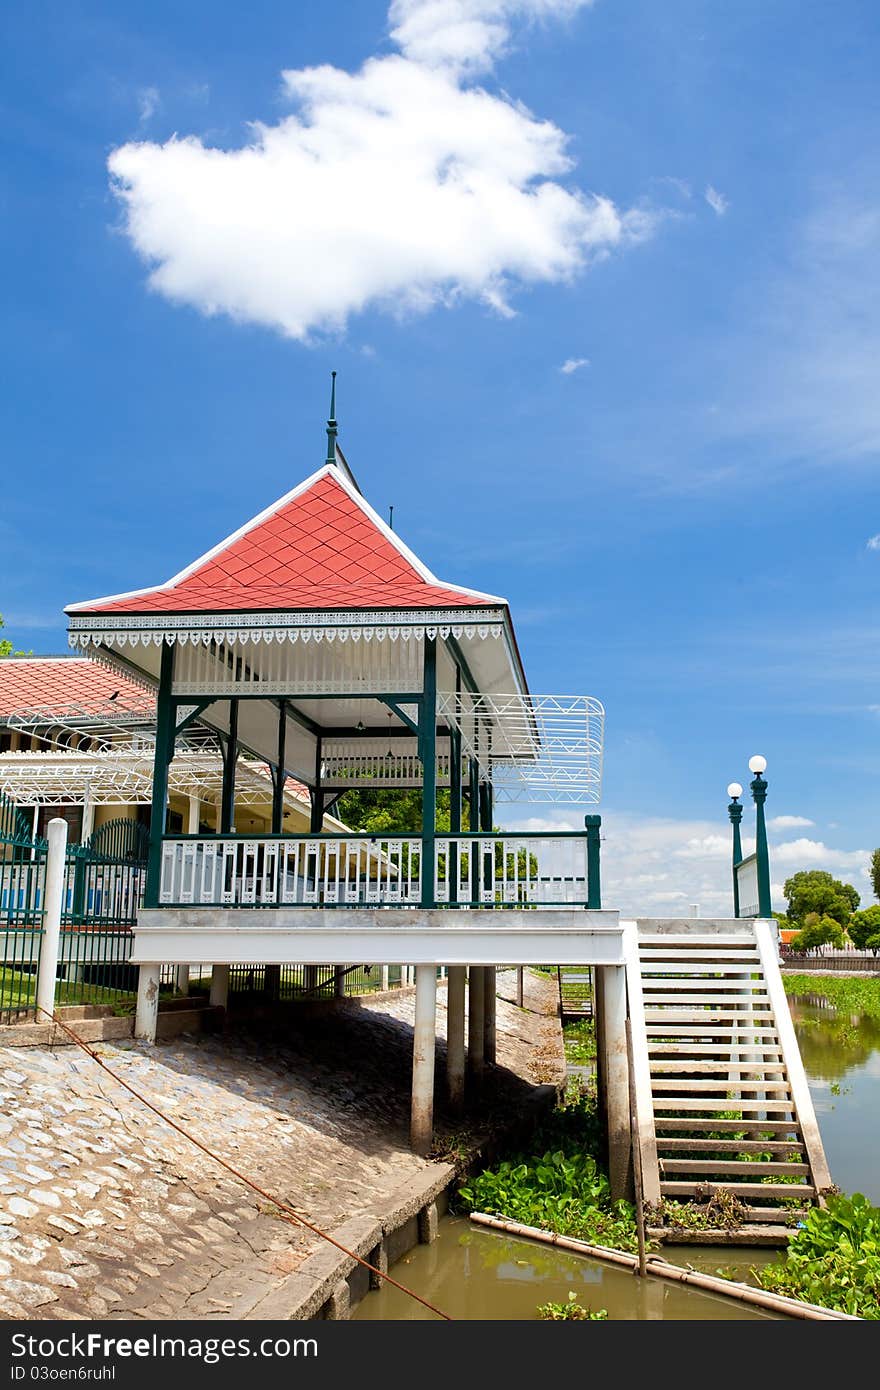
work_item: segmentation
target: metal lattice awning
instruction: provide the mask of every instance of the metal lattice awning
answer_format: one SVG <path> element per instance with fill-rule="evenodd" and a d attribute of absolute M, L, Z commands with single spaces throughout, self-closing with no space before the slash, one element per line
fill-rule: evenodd
<path fill-rule="evenodd" d="M 600 701 L 588 696 L 497 694 L 476 696 L 464 692 L 439 696 L 438 709 L 441 718 L 460 731 L 464 752 L 491 769 L 495 801 L 565 804 L 599 803 L 601 793 L 605 711 Z"/>

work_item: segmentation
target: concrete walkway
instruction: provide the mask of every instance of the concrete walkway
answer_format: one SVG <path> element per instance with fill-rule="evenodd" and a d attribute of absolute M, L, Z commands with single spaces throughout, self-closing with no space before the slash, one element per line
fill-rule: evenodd
<path fill-rule="evenodd" d="M 146 1109 L 75 1047 L 5 1049 L 0 1041 L 0 1316 L 8 1319 L 177 1318 L 243 1318 L 257 1311 L 323 1241 L 278 1219 L 272 1208 Z M 560 1083 L 564 1073 L 554 980 L 528 974 L 524 1010 L 515 1008 L 513 972 L 499 974 L 498 1068 L 490 1069 L 481 1104 L 457 1124 L 445 1119 L 438 1094 L 437 1143 L 430 1161 L 411 1154 L 407 1137 L 413 1006 L 413 991 L 372 1002 L 288 1009 L 283 1017 L 218 1036 L 183 1036 L 149 1049 L 134 1043 L 103 1043 L 95 1049 L 119 1074 L 269 1192 L 289 1202 L 328 1232 L 357 1216 L 382 1217 L 400 1192 L 452 1154 L 459 1159 L 526 1105 L 538 1082 Z M 438 1026 L 445 1026 L 445 990 L 440 990 Z M 438 1060 L 438 1093 L 443 1077 L 442 1055 Z"/>

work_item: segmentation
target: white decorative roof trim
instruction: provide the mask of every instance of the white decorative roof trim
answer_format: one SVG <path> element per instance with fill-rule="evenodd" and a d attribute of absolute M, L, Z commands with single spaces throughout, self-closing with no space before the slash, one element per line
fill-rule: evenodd
<path fill-rule="evenodd" d="M 112 617 L 70 617 L 69 642 L 72 647 L 86 649 L 112 643 L 119 647 L 207 643 L 219 641 L 232 645 L 308 642 L 403 641 L 453 637 L 471 640 L 501 639 L 505 631 L 504 613 L 495 609 L 456 610 L 452 622 L 448 612 L 419 611 L 417 621 L 412 613 L 369 610 L 322 614 L 167 615 L 119 615 Z"/>
<path fill-rule="evenodd" d="M 131 666 L 125 661 L 119 658 L 106 648 L 100 645 L 100 639 L 95 638 L 77 642 L 71 633 L 68 642 L 73 648 L 78 646 L 87 651 L 89 659 L 117 674 L 124 676 L 126 680 L 154 695 L 158 687 L 158 681 L 151 681 L 147 676 Z"/>

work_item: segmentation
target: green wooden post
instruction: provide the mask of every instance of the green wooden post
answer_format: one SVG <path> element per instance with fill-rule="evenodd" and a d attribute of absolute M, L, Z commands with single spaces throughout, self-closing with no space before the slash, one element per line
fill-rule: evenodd
<path fill-rule="evenodd" d="M 436 818 L 436 737 L 437 699 L 436 640 L 426 636 L 424 640 L 423 697 L 419 712 L 419 756 L 422 763 L 423 792 L 422 797 L 421 902 L 422 906 L 434 906 L 434 862 Z"/>
<path fill-rule="evenodd" d="M 284 788 L 286 777 L 285 765 L 286 751 L 286 702 L 282 699 L 279 703 L 279 721 L 277 745 L 277 760 L 273 776 L 272 832 L 279 835 L 283 829 L 284 799 Z"/>
<path fill-rule="evenodd" d="M 323 826 L 324 808 L 324 794 L 321 787 L 322 739 L 320 735 L 316 738 L 315 771 L 315 780 L 311 795 L 310 833 L 316 835 L 321 834 Z"/>
<path fill-rule="evenodd" d="M 174 657 L 174 648 L 163 641 L 161 650 L 159 687 L 157 699 L 157 719 L 152 791 L 149 850 L 144 903 L 145 907 L 159 907 L 163 838 L 165 833 L 168 780 L 168 766 L 173 754 L 175 712 L 171 696 Z"/>
<path fill-rule="evenodd" d="M 762 776 L 761 772 L 757 772 L 750 786 L 756 806 L 756 851 L 758 890 L 758 915 L 762 918 L 772 918 L 769 859 L 764 807 L 767 793 L 767 782 Z"/>
<path fill-rule="evenodd" d="M 737 870 L 742 858 L 740 823 L 742 819 L 743 809 L 736 796 L 732 796 L 731 802 L 728 806 L 728 813 L 733 829 L 733 849 L 732 853 L 734 917 L 739 919 L 740 913 L 739 888 Z"/>
<path fill-rule="evenodd" d="M 600 846 L 601 815 L 596 814 L 585 816 L 585 823 L 587 843 L 587 909 L 601 909 Z"/>
<path fill-rule="evenodd" d="M 480 830 L 480 783 L 479 748 L 479 729 L 475 722 L 473 744 L 474 750 L 469 759 L 469 806 L 468 827 L 471 832 Z M 480 877 L 479 870 L 481 851 L 476 841 L 471 841 L 469 850 L 470 858 L 469 865 L 471 888 L 471 902 L 476 905 L 480 900 Z"/>
<path fill-rule="evenodd" d="M 462 822 L 462 743 L 460 727 L 454 726 L 450 731 L 450 837 L 460 834 Z M 457 902 L 459 865 L 458 846 L 451 843 L 447 862 L 448 900 L 450 905 Z M 456 668 L 456 692 L 460 697 L 461 687 L 461 671 Z M 460 698 L 457 702 L 460 710 Z"/>
<path fill-rule="evenodd" d="M 235 777 L 238 753 L 238 738 L 237 740 L 239 700 L 233 697 L 229 702 L 230 707 L 229 720 L 229 734 L 225 749 L 221 803 L 221 833 L 228 834 L 233 831 L 235 806 Z"/>

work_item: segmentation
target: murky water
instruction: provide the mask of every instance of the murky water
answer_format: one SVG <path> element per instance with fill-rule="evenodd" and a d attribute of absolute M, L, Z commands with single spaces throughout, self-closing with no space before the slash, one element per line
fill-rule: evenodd
<path fill-rule="evenodd" d="M 575 1254 L 472 1226 L 466 1219 L 449 1217 L 441 1221 L 439 1238 L 433 1245 L 416 1247 L 395 1268 L 395 1276 L 455 1318 L 470 1320 L 534 1320 L 539 1303 L 565 1301 L 573 1289 L 584 1308 L 606 1309 L 611 1320 L 748 1320 L 773 1316 L 747 1306 L 656 1279 L 641 1280 L 624 1270 L 587 1260 Z M 845 1016 L 822 1002 L 819 982 L 814 996 L 789 1001 L 833 1180 L 846 1192 L 862 1191 L 874 1204 L 880 1200 L 880 1023 L 861 1016 Z M 780 1252 L 731 1248 L 666 1247 L 664 1257 L 709 1273 L 722 1269 L 749 1283 L 749 1269 L 780 1257 Z M 352 1315 L 357 1319 L 398 1320 L 429 1318 L 433 1315 L 397 1290 L 387 1286 L 363 1299 Z"/>

